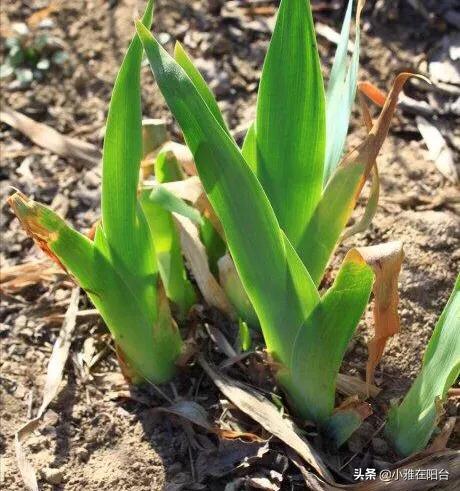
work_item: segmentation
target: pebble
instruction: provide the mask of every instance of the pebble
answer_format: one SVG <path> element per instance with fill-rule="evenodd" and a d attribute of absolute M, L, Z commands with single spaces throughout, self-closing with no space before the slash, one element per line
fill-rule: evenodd
<path fill-rule="evenodd" d="M 231 90 L 231 84 L 229 76 L 226 72 L 220 72 L 214 80 L 209 84 L 211 89 L 217 97 L 223 96 Z"/>
<path fill-rule="evenodd" d="M 61 484 L 64 478 L 64 474 L 62 470 L 60 469 L 45 467 L 42 471 L 42 473 L 44 480 L 50 484 L 54 485 L 58 485 Z"/>
<path fill-rule="evenodd" d="M 27 324 L 27 317 L 24 315 L 20 315 L 14 320 L 15 327 L 20 328 L 24 328 Z"/>
<path fill-rule="evenodd" d="M 99 175 L 93 170 L 88 170 L 90 171 L 86 172 L 83 179 L 85 184 L 90 188 L 92 189 L 96 189 L 100 187 L 101 183 L 101 179 Z"/>
<path fill-rule="evenodd" d="M 87 462 L 89 458 L 89 450 L 84 447 L 78 447 L 75 452 L 78 459 L 83 462 Z"/>
<path fill-rule="evenodd" d="M 29 449 L 33 452 L 34 452 L 38 451 L 42 449 L 44 445 L 44 438 L 41 436 L 33 436 L 28 439 L 28 440 L 27 444 Z"/>
<path fill-rule="evenodd" d="M 64 300 L 69 297 L 69 290 L 59 289 L 55 291 L 55 299 L 56 301 L 60 301 Z"/>

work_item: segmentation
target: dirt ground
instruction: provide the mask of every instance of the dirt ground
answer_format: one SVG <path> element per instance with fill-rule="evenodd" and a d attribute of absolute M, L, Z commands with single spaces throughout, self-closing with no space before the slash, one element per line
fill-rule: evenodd
<path fill-rule="evenodd" d="M 211 456 L 223 449 L 230 453 L 232 443 L 221 443 L 213 436 L 200 434 L 198 446 L 184 436 L 184 425 L 153 410 L 165 401 L 153 391 L 130 396 L 110 347 L 105 328 L 96 316 L 79 317 L 65 376 L 65 384 L 39 429 L 27 441 L 27 453 L 39 474 L 41 490 L 109 490 L 254 489 L 243 478 L 260 471 L 248 465 L 235 471 L 237 457 L 226 469 L 213 469 Z M 384 467 L 391 454 L 381 438 L 365 441 L 379 424 L 378 414 L 383 414 L 391 399 L 403 395 L 419 370 L 424 349 L 460 268 L 460 224 L 454 186 L 435 168 L 415 123 L 415 113 L 400 109 L 378 162 L 382 183 L 380 206 L 370 229 L 341 245 L 335 266 L 349 247 L 391 240 L 403 240 L 406 255 L 400 279 L 401 333 L 391 340 L 375 377 L 383 392 L 373 403 L 377 414 L 343 451 L 344 460 L 358 449 L 354 466 Z M 49 33 L 59 39 L 70 59 L 62 66 L 48 71 L 44 79 L 24 88 L 10 81 L 2 82 L 2 102 L 61 132 L 101 146 L 105 118 L 114 77 L 133 29 L 132 20 L 144 6 L 135 0 L 78 0 L 63 3 L 50 17 Z M 253 118 L 258 82 L 273 23 L 274 1 L 248 2 L 208 0 L 157 0 L 154 29 L 169 50 L 177 38 L 187 47 L 215 92 L 231 129 L 244 128 Z M 2 297 L 0 320 L 2 412 L 0 449 L 2 456 L 0 484 L 4 490 L 23 489 L 14 457 L 13 432 L 38 408 L 49 356 L 60 327 L 59 315 L 65 311 L 70 294 L 69 282 L 63 279 L 46 285 L 36 285 Z M 76 228 L 87 231 L 99 215 L 100 169 L 57 156 L 37 146 L 15 130 L 2 123 L 0 140 L 2 152 L 1 182 L 2 222 L 1 260 L 4 267 L 41 257 L 4 202 L 12 186 L 40 201 L 57 207 Z M 395 74 L 405 70 L 426 72 L 431 55 L 455 29 L 445 20 L 445 13 L 455 2 L 420 1 L 431 15 L 413 9 L 412 2 L 369 1 L 364 15 L 361 77 L 387 91 Z M 436 109 L 435 120 L 459 163 L 460 114 L 453 104 L 458 94 L 435 93 L 418 84 L 409 84 L 405 94 Z M 197 388 L 197 395 L 219 416 L 221 397 L 195 366 L 164 391 L 185 394 L 190 387 Z M 367 341 L 371 332 L 372 316 L 369 308 L 352 343 L 343 368 L 349 374 L 364 376 Z M 143 68 L 144 116 L 166 119 L 174 137 L 181 138 L 147 67 Z M 2 30 L 8 22 L 26 21 L 32 13 L 48 4 L 47 0 L 2 2 Z M 343 2 L 312 1 L 317 21 L 339 30 Z M 91 347 L 106 354 L 88 376 L 81 375 L 79 356 Z M 281 489 L 305 489 L 299 474 L 287 464 L 283 467 Z M 317 37 L 326 72 L 332 60 L 335 45 L 321 36 Z M 234 331 L 220 316 L 198 308 L 194 316 Z M 364 134 L 357 111 L 353 118 L 350 145 L 357 143 Z M 251 14 L 246 4 L 267 7 Z M 82 294 L 80 310 L 92 308 Z M 457 410 L 453 403 L 446 409 L 451 416 Z M 458 447 L 458 438 L 453 438 L 450 447 Z"/>

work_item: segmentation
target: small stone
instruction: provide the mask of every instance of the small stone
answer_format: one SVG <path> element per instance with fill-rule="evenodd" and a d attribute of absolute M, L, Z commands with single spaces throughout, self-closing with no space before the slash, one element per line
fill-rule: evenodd
<path fill-rule="evenodd" d="M 231 87 L 230 78 L 226 72 L 221 72 L 216 78 L 211 81 L 210 87 L 213 91 L 217 97 L 223 96 L 229 92 Z"/>
<path fill-rule="evenodd" d="M 44 445 L 44 441 L 43 437 L 39 436 L 33 436 L 29 438 L 27 443 L 28 447 L 32 452 L 36 452 L 42 449 Z"/>
<path fill-rule="evenodd" d="M 69 297 L 69 290 L 59 289 L 55 291 L 55 299 L 56 301 L 60 301 L 64 300 Z"/>
<path fill-rule="evenodd" d="M 83 179 L 85 184 L 90 188 L 92 189 L 96 189 L 100 187 L 101 179 L 99 175 L 93 170 L 88 170 L 90 171 L 86 172 Z"/>
<path fill-rule="evenodd" d="M 14 323 L 16 327 L 20 328 L 24 328 L 27 324 L 27 318 L 25 315 L 21 315 L 17 317 Z"/>
<path fill-rule="evenodd" d="M 42 471 L 42 473 L 44 480 L 50 484 L 54 485 L 58 485 L 62 483 L 64 476 L 63 471 L 60 469 L 45 467 Z"/>
<path fill-rule="evenodd" d="M 46 425 L 51 426 L 55 426 L 59 421 L 59 416 L 56 412 L 51 409 L 48 409 L 45 414 L 44 421 L 45 419 Z"/>
<path fill-rule="evenodd" d="M 383 439 L 378 437 L 376 437 L 372 439 L 372 446 L 376 455 L 385 455 L 388 453 L 389 449 L 387 442 Z"/>
<path fill-rule="evenodd" d="M 75 452 L 78 459 L 83 462 L 87 462 L 89 458 L 89 451 L 84 447 L 80 447 L 76 449 L 76 452 Z"/>

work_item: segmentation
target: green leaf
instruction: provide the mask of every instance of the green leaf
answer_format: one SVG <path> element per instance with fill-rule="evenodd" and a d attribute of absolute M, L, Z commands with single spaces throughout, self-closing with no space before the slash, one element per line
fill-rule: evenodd
<path fill-rule="evenodd" d="M 157 285 L 156 276 L 158 271 L 151 234 L 145 215 L 138 201 L 138 188 L 140 165 L 143 150 L 140 75 L 142 55 L 142 45 L 136 34 L 129 46 L 118 73 L 113 90 L 109 109 L 103 151 L 101 208 L 102 214 L 102 233 L 107 244 L 107 257 L 138 297 L 141 304 L 152 307 L 154 314 L 157 303 Z M 153 14 L 153 0 L 149 0 L 142 22 L 150 28 Z"/>
<path fill-rule="evenodd" d="M 218 268 L 217 264 L 219 259 L 226 253 L 227 247 L 221 236 L 216 230 L 210 220 L 206 217 L 202 217 L 202 223 L 200 227 L 200 239 L 205 247 L 208 258 L 208 264 L 213 275 L 217 277 L 218 273 Z"/>
<path fill-rule="evenodd" d="M 180 65 L 190 78 L 196 89 L 205 102 L 209 109 L 220 125 L 230 137 L 231 136 L 229 131 L 218 106 L 214 96 L 203 77 L 194 65 L 192 61 L 180 43 L 176 42 L 174 53 L 174 57 L 178 64 Z"/>
<path fill-rule="evenodd" d="M 374 276 L 371 268 L 354 253 L 349 252 L 332 286 L 326 293 L 299 329 L 295 341 L 291 359 L 284 373 L 280 373 L 280 378 L 296 408 L 304 418 L 326 424 L 332 413 L 334 406 L 336 381 L 345 351 L 366 306 L 371 292 Z"/>
<path fill-rule="evenodd" d="M 386 137 L 399 95 L 406 81 L 413 75 L 408 73 L 401 73 L 396 77 L 381 113 L 365 140 L 356 148 L 347 154 L 328 182 L 310 221 L 304 231 L 296 248 L 316 285 L 320 283 L 330 258 L 347 223 L 352 213 L 363 186 L 375 162 L 381 147 Z"/>
<path fill-rule="evenodd" d="M 391 409 L 385 431 L 387 436 L 391 439 L 397 451 L 403 456 L 408 456 L 425 448 L 437 424 L 441 403 L 445 398 L 448 390 L 456 381 L 460 373 L 460 274 L 457 279 L 452 293 L 436 325 L 424 356 L 422 369 L 400 405 Z"/>
<path fill-rule="evenodd" d="M 251 338 L 250 330 L 246 322 L 245 322 L 240 319 L 239 322 L 239 326 L 238 337 L 241 348 L 243 352 L 250 350 L 252 341 Z"/>
<path fill-rule="evenodd" d="M 152 191 L 143 191 L 141 195 L 141 204 L 150 228 L 160 274 L 165 288 L 167 297 L 174 303 L 178 310 L 178 316 L 183 319 L 196 301 L 195 289 L 188 279 L 182 255 L 180 240 L 171 214 L 172 211 L 181 212 L 187 216 L 192 212 L 193 216 L 198 215 L 198 219 L 201 219 L 198 212 L 187 205 L 181 200 L 159 186 Z"/>
<path fill-rule="evenodd" d="M 324 173 L 324 185 L 326 184 L 341 160 L 349 125 L 350 116 L 356 92 L 359 64 L 360 42 L 360 13 L 362 6 L 362 0 L 358 0 L 355 34 L 355 48 L 350 63 L 348 63 L 347 50 L 349 39 L 353 0 L 349 0 L 347 9 L 343 23 L 339 42 L 333 64 L 326 98 L 326 151 Z"/>
<path fill-rule="evenodd" d="M 152 233 L 152 238 L 159 267 L 160 274 L 165 287 L 167 297 L 177 306 L 179 318 L 184 318 L 196 300 L 196 294 L 193 286 L 187 277 L 187 273 L 184 263 L 179 235 L 173 220 L 172 213 L 178 213 L 200 224 L 203 222 L 199 212 L 169 191 L 160 184 L 151 190 L 144 190 L 141 195 L 141 203 Z M 173 152 L 165 150 L 158 155 L 155 164 L 155 175 L 159 184 L 183 179 L 183 175 L 178 162 Z"/>
<path fill-rule="evenodd" d="M 253 327 L 259 326 L 257 316 L 251 303 L 246 293 L 239 277 L 232 259 L 227 253 L 219 259 L 218 264 L 219 282 L 241 319 L 249 324 Z"/>
<path fill-rule="evenodd" d="M 256 130 L 257 156 L 256 173 L 273 207 L 280 225 L 295 248 L 321 196 L 325 146 L 325 99 L 323 82 L 310 3 L 308 0 L 282 0 L 276 24 L 265 61 L 261 78 L 257 104 Z"/>
<path fill-rule="evenodd" d="M 103 252 L 107 247 L 99 226 L 94 244 L 85 236 L 72 229 L 57 215 L 47 207 L 28 199 L 19 192 L 10 198 L 11 205 L 24 227 L 51 258 L 70 273 L 87 293 L 106 323 L 117 344 L 121 347 L 125 363 L 135 370 L 143 378 L 133 380 L 142 382 L 144 378 L 154 383 L 160 383 L 170 379 L 175 370 L 174 362 L 181 350 L 181 341 L 177 328 L 157 313 L 164 311 L 165 306 L 160 303 L 148 307 L 141 302 L 137 294 L 108 260 Z"/>
<path fill-rule="evenodd" d="M 339 167 L 325 189 L 322 197 L 298 245 L 298 252 L 316 285 L 320 283 L 330 258 L 339 238 L 347 223 L 355 203 L 354 199 L 365 171 L 365 165 L 357 163 L 353 165 Z"/>
<path fill-rule="evenodd" d="M 137 192 L 139 177 L 140 163 L 142 156 L 142 124 L 140 78 L 140 69 L 142 57 L 142 45 L 136 35 L 131 42 L 117 76 L 113 90 L 109 110 L 103 152 L 102 191 L 101 205 L 103 230 L 111 251 L 115 253 L 124 264 L 125 269 L 136 275 L 145 273 L 147 268 L 154 271 L 154 267 L 145 255 L 149 244 L 144 237 L 150 237 L 145 228 L 145 219 L 139 216 L 140 212 L 137 201 Z M 153 0 L 149 0 L 143 19 L 144 24 L 150 28 L 153 15 Z M 149 251 L 149 257 L 153 256 Z"/>
<path fill-rule="evenodd" d="M 326 424 L 326 431 L 337 448 L 345 443 L 350 437 L 361 425 L 363 420 L 357 412 L 352 409 L 350 410 L 338 411 L 332 415 Z"/>
<path fill-rule="evenodd" d="M 194 208 L 186 204 L 185 201 L 175 195 L 162 186 L 160 185 L 154 187 L 151 191 L 146 192 L 146 196 L 150 203 L 161 207 L 163 210 L 180 214 L 188 218 L 199 225 L 203 225 L 203 219 L 198 211 Z"/>
<path fill-rule="evenodd" d="M 145 379 L 155 383 L 165 382 L 175 373 L 175 362 L 181 350 L 181 337 L 171 316 L 168 304 L 159 277 L 150 230 L 144 214 L 137 198 L 137 191 L 142 150 L 140 86 L 140 65 L 142 54 L 142 46 L 136 35 L 124 59 L 116 80 L 109 110 L 103 156 L 102 223 L 98 228 L 93 243 L 70 228 L 50 210 L 19 195 L 12 198 L 12 205 L 25 227 L 53 259 L 65 266 L 86 291 L 106 322 L 116 342 L 120 363 L 130 377 L 135 377 L 136 383 Z M 152 17 L 153 1 L 149 0 L 143 22 L 150 26 Z"/>
<path fill-rule="evenodd" d="M 256 137 L 255 124 L 253 123 L 249 128 L 245 136 L 242 147 L 242 154 L 245 160 L 251 169 L 256 173 L 257 159 L 257 146 Z"/>
<path fill-rule="evenodd" d="M 292 349 L 294 336 L 309 311 L 318 299 L 318 294 L 306 270 L 290 244 L 283 236 L 271 206 L 259 182 L 249 168 L 236 145 L 219 124 L 187 75 L 141 24 L 137 23 L 137 29 L 161 92 L 182 129 L 189 148 L 193 154 L 200 178 L 212 205 L 223 225 L 229 248 L 244 287 L 260 320 L 268 348 L 276 359 L 287 360 Z"/>

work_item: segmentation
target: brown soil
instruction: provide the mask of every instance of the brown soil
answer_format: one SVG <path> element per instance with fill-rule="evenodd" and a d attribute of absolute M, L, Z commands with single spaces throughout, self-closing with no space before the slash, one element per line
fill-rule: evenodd
<path fill-rule="evenodd" d="M 73 341 L 64 386 L 41 427 L 27 441 L 28 456 L 40 472 L 40 489 L 85 490 L 136 490 L 222 489 L 234 479 L 232 473 L 218 479 L 209 475 L 196 484 L 198 451 L 184 435 L 184 428 L 178 421 L 156 414 L 151 408 L 165 403 L 155 392 L 129 396 L 111 350 L 88 378 L 80 376 L 76 359 L 90 336 L 102 350 L 108 341 L 104 326 L 95 318 L 80 320 Z M 455 203 L 441 199 L 454 191 L 428 158 L 427 151 L 415 127 L 413 115 L 400 112 L 378 161 L 383 185 L 379 209 L 370 229 L 345 243 L 340 249 L 335 265 L 348 247 L 398 239 L 404 241 L 406 257 L 400 279 L 402 332 L 390 341 L 375 378 L 385 392 L 374 404 L 378 415 L 387 407 L 390 399 L 404 394 L 419 369 L 425 347 L 459 270 L 460 226 Z M 103 127 L 114 76 L 132 32 L 132 20 L 136 15 L 137 1 L 77 0 L 64 4 L 52 17 L 51 34 L 62 40 L 70 59 L 62 69 L 52 69 L 44 80 L 24 89 L 4 82 L 2 100 L 15 109 L 50 125 L 59 131 L 101 145 Z M 154 28 L 170 49 L 175 38 L 184 42 L 216 93 L 231 129 L 246 125 L 253 117 L 258 80 L 270 33 L 266 16 L 231 16 L 231 1 L 220 16 L 211 12 L 211 6 L 220 2 L 158 0 Z M 2 346 L 2 468 L 1 481 L 3 489 L 23 489 L 14 458 L 12 435 L 27 418 L 28 408 L 38 408 L 49 356 L 60 325 L 45 319 L 52 313 L 63 313 L 70 291 L 64 281 L 50 286 L 37 285 L 2 299 L 0 335 Z M 99 214 L 100 171 L 56 156 L 36 146 L 19 133 L 2 124 L 2 204 L 12 185 L 45 203 L 52 203 L 58 195 L 67 200 L 67 219 L 81 230 L 88 229 Z M 424 69 L 429 52 L 449 29 L 441 20 L 429 22 L 404 2 L 379 2 L 365 11 L 361 78 L 371 80 L 385 91 L 397 71 Z M 2 211 L 1 263 L 11 265 L 40 255 L 5 205 Z M 366 344 L 372 325 L 370 309 L 363 320 L 348 354 L 344 367 L 351 374 L 364 375 Z M 144 115 L 165 118 L 177 139 L 181 137 L 146 67 L 144 71 Z M 198 384 L 210 408 L 220 397 L 196 368 L 175 382 L 180 395 Z M 23 21 L 48 2 L 2 1 L 2 21 Z M 439 122 L 450 146 L 458 142 L 460 125 L 453 114 L 446 114 Z M 319 9 L 325 2 L 315 2 L 317 19 L 338 28 L 341 12 L 336 9 Z M 329 66 L 334 47 L 322 37 L 318 38 L 325 67 Z M 357 143 L 363 134 L 357 113 L 353 119 L 351 143 Z M 433 102 L 430 94 L 410 85 L 407 91 L 413 98 Z M 303 489 L 298 476 L 292 468 L 284 489 Z M 216 438 L 201 436 L 200 445 L 216 447 Z M 379 422 L 371 421 L 358 438 L 366 438 Z M 220 326 L 223 320 L 214 314 L 197 312 Z M 364 462 L 365 451 L 357 457 L 355 467 Z M 441 19 L 439 7 L 434 6 L 434 19 Z M 79 307 L 92 308 L 85 297 Z"/>

